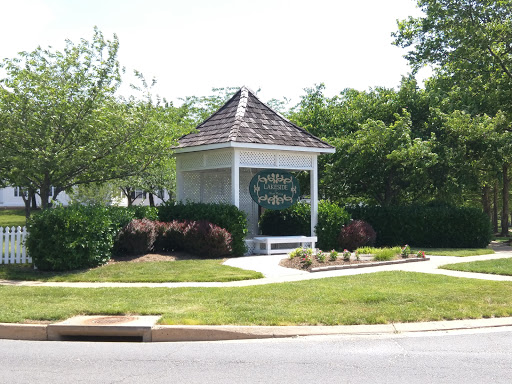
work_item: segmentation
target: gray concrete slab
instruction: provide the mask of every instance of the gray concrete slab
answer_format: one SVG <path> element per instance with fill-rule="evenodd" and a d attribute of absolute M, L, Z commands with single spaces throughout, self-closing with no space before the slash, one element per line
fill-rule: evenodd
<path fill-rule="evenodd" d="M 140 338 L 141 341 L 148 342 L 152 341 L 152 329 L 161 316 L 76 316 L 61 322 L 47 325 L 47 334 L 48 340 L 53 340 L 55 341 L 82 338 L 96 337 L 127 338 Z"/>

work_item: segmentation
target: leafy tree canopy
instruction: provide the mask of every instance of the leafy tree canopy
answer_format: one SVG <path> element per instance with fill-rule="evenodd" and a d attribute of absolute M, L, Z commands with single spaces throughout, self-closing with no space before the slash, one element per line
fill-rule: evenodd
<path fill-rule="evenodd" d="M 119 44 L 116 36 L 111 40 L 106 40 L 100 31 L 95 29 L 93 39 L 89 41 L 82 39 L 77 45 L 68 40 L 63 52 L 39 47 L 31 52 L 22 52 L 14 59 L 4 59 L 1 65 L 7 76 L 0 80 L 0 172 L 8 184 L 25 187 L 28 191 L 39 191 L 44 209 L 48 202 L 48 193 L 51 185 L 57 189 L 57 193 L 77 185 L 95 182 L 101 182 L 136 175 L 148 168 L 154 160 L 169 157 L 177 138 L 186 132 L 166 119 L 167 108 L 159 101 L 153 101 L 142 75 L 135 73 L 142 82 L 141 97 L 117 98 L 115 93 L 121 82 L 122 71 L 117 60 Z"/>

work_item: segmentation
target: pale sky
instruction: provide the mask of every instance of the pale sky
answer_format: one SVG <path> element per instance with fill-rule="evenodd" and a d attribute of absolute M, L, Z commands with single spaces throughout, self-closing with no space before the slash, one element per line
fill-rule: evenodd
<path fill-rule="evenodd" d="M 115 32 L 120 40 L 119 61 L 127 70 L 138 69 L 150 80 L 153 76 L 159 81 L 155 91 L 162 97 L 175 101 L 180 97 L 210 95 L 212 87 L 247 86 L 254 90 L 261 89 L 259 96 L 264 100 L 287 97 L 292 100 L 290 107 L 298 102 L 304 88 L 323 82 L 327 85 L 327 93 L 330 97 L 348 87 L 363 90 L 376 86 L 397 87 L 402 76 L 411 71 L 403 55 L 405 51 L 392 45 L 391 32 L 396 30 L 396 20 L 421 15 L 413 0 L 145 0 L 0 0 L 0 59 L 15 57 L 19 51 L 31 51 L 39 45 L 45 47 L 50 45 L 61 50 L 66 38 L 78 43 L 80 38 L 91 39 L 95 25 L 110 39 Z"/>

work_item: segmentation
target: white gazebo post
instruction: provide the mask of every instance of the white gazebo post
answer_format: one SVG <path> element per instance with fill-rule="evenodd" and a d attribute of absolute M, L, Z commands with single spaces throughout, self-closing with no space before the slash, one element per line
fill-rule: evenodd
<path fill-rule="evenodd" d="M 233 152 L 233 163 L 231 169 L 231 198 L 232 204 L 239 208 L 240 208 L 240 192 L 239 194 L 240 188 L 240 154 L 239 150 L 235 148 Z"/>
<path fill-rule="evenodd" d="M 310 172 L 310 193 L 311 197 L 310 201 L 311 207 L 311 236 L 316 236 L 316 232 L 315 228 L 318 222 L 318 165 L 317 156 L 315 155 L 312 159 L 312 168 Z"/>

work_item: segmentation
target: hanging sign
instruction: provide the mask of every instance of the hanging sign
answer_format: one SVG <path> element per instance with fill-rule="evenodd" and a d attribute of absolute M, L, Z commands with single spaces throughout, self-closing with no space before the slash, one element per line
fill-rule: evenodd
<path fill-rule="evenodd" d="M 276 210 L 284 209 L 294 204 L 297 200 L 300 194 L 300 187 L 297 179 L 287 171 L 267 169 L 259 172 L 252 179 L 249 186 L 250 193 L 253 200 L 259 205 L 265 208 Z"/>

